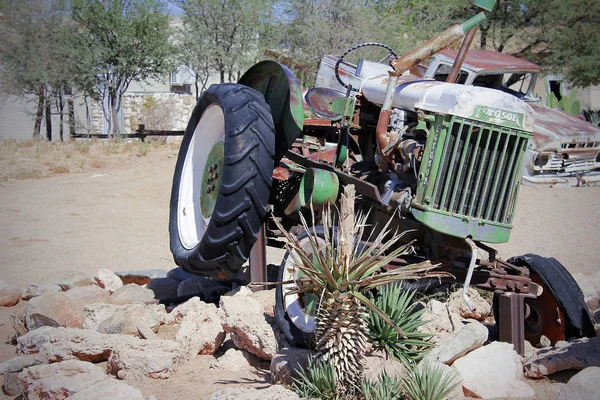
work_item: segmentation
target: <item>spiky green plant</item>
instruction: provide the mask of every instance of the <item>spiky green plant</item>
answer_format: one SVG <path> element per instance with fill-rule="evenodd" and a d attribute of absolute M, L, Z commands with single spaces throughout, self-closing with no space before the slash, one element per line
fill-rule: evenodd
<path fill-rule="evenodd" d="M 406 336 L 401 336 L 398 331 L 385 321 L 376 313 L 369 309 L 369 318 L 367 322 L 369 330 L 368 337 L 374 348 L 383 350 L 397 359 L 408 367 L 413 363 L 423 358 L 426 348 L 433 346 L 426 340 L 433 336 L 432 334 L 420 332 L 418 328 L 426 323 L 421 317 L 425 310 L 423 309 L 415 311 L 414 296 L 416 292 L 405 289 L 398 283 L 384 286 L 379 288 L 377 293 L 374 297 L 374 304 L 389 316 L 396 325 L 402 329 Z"/>
<path fill-rule="evenodd" d="M 383 372 L 375 381 L 362 380 L 360 386 L 360 394 L 363 396 L 364 400 L 402 400 L 402 393 L 400 389 L 401 381 Z"/>
<path fill-rule="evenodd" d="M 402 378 L 402 390 L 410 400 L 442 400 L 447 399 L 449 394 L 461 383 L 456 373 L 446 372 L 441 365 L 437 365 L 425 362 L 418 366 L 413 366 L 408 375 Z"/>
<path fill-rule="evenodd" d="M 383 268 L 397 257 L 411 250 L 410 244 L 397 245 L 404 234 L 391 232 L 389 228 L 392 217 L 375 238 L 368 237 L 367 246 L 355 238 L 363 238 L 368 214 L 355 215 L 354 210 L 355 193 L 353 185 L 347 185 L 342 193 L 338 221 L 336 246 L 331 233 L 332 213 L 329 208 L 325 210 L 322 220 L 325 233 L 324 240 L 320 240 L 315 229 L 311 229 L 301 213 L 300 218 L 310 242 L 311 252 L 305 251 L 296 237 L 288 232 L 278 223 L 280 229 L 287 238 L 287 249 L 300 273 L 295 281 L 280 284 L 294 283 L 297 287 L 289 294 L 312 294 L 321 299 L 316 316 L 315 340 L 318 357 L 325 361 L 332 361 L 336 372 L 338 393 L 351 396 L 358 387 L 364 368 L 364 358 L 367 348 L 367 309 L 375 313 L 384 321 L 392 326 L 404 339 L 408 337 L 398 325 L 364 293 L 380 286 L 408 279 L 449 276 L 445 273 L 431 271 L 436 267 L 427 261 L 387 271 Z"/>
<path fill-rule="evenodd" d="M 334 366 L 331 362 L 325 362 L 321 360 L 315 362 L 310 358 L 305 368 L 301 367 L 296 370 L 297 377 L 293 379 L 292 390 L 298 394 L 301 398 L 312 399 L 316 399 L 335 400 L 343 398 L 338 392 L 336 385 L 336 374 Z"/>

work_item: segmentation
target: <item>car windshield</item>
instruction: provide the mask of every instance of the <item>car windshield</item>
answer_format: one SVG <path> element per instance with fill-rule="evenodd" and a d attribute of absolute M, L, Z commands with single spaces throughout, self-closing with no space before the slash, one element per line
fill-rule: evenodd
<path fill-rule="evenodd" d="M 528 72 L 521 72 L 519 73 L 507 73 L 503 74 L 501 85 L 501 89 L 517 96 L 521 98 L 529 96 L 535 82 L 535 74 Z"/>

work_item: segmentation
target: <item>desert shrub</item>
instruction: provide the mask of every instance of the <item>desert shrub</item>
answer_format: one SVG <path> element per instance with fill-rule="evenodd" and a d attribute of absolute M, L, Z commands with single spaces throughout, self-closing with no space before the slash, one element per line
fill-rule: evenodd
<path fill-rule="evenodd" d="M 374 381 L 362 380 L 360 387 L 360 394 L 363 396 L 364 400 L 402 400 L 403 397 L 400 389 L 401 381 L 384 373 L 378 377 L 378 379 Z"/>
<path fill-rule="evenodd" d="M 407 376 L 402 378 L 402 390 L 409 400 L 443 400 L 448 398 L 448 396 L 460 383 L 456 373 L 446 373 L 441 365 L 437 365 L 426 362 L 419 366 L 413 365 Z"/>
<path fill-rule="evenodd" d="M 391 318 L 394 323 L 405 333 L 406 337 L 402 337 L 396 329 L 380 317 L 377 313 L 370 311 L 368 320 L 369 338 L 375 350 L 380 349 L 399 360 L 405 365 L 409 366 L 423 357 L 427 348 L 433 345 L 428 341 L 433 335 L 428 333 L 420 332 L 418 328 L 427 322 L 421 319 L 424 309 L 416 310 L 414 299 L 415 292 L 404 288 L 401 284 L 391 284 L 380 288 L 372 298 L 374 303 Z"/>
<path fill-rule="evenodd" d="M 336 391 L 336 385 L 337 379 L 334 366 L 332 362 L 316 361 L 309 359 L 307 366 L 296 370 L 298 378 L 294 378 L 292 389 L 302 398 L 312 399 L 335 400 L 341 399 L 344 397 Z"/>

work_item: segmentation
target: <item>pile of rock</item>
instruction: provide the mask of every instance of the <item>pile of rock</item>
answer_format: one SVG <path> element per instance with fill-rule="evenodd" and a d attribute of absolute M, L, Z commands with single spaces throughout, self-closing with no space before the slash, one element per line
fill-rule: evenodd
<path fill-rule="evenodd" d="M 220 355 L 208 367 L 234 372 L 249 365 L 264 367 L 270 363 L 271 387 L 261 390 L 235 388 L 214 393 L 213 399 L 290 399 L 299 397 L 278 384 L 290 385 L 296 367 L 305 365 L 312 352 L 291 347 L 283 340 L 273 320 L 274 292 L 270 291 L 252 293 L 247 287 L 238 287 L 234 290 L 223 282 L 195 276 L 176 268 L 168 272 L 157 270 L 114 273 L 109 270 L 100 270 L 92 278 L 76 272 L 60 274 L 22 290 L 0 281 L 0 304 L 9 307 L 27 300 L 24 313 L 13 318 L 14 335 L 8 339 L 15 344 L 17 356 L 0 364 L 0 371 L 4 376 L 4 391 L 11 396 L 21 394 L 30 399 L 107 399 L 152 399 L 144 396 L 135 384 L 144 379 L 170 379 L 182 363 L 200 355 L 214 355 L 221 348 Z M 600 380 L 600 339 L 581 339 L 536 349 L 529 345 L 525 357 L 519 356 L 510 344 L 489 341 L 494 328 L 490 304 L 472 289 L 470 295 L 476 310 L 470 311 L 463 302 L 461 290 L 452 294 L 447 302 L 432 300 L 424 304 L 423 331 L 435 334 L 436 347 L 420 362 L 437 365 L 461 383 L 451 398 L 532 397 L 535 393 L 526 381 L 569 369 L 584 370 L 565 384 L 553 384 L 559 399 L 587 398 L 586 391 Z M 396 376 L 407 374 L 403 365 L 380 354 L 368 357 L 367 376 L 373 378 L 384 371 Z M 172 299 L 187 301 L 166 307 Z M 596 302 L 594 296 L 585 299 Z"/>
<path fill-rule="evenodd" d="M 109 270 L 101 270 L 92 278 L 76 272 L 65 273 L 21 290 L 0 281 L 0 298 L 5 306 L 13 306 L 22 300 L 28 301 L 24 313 L 15 319 L 23 322 L 9 340 L 16 344 L 17 356 L 0 364 L 0 371 L 4 376 L 4 391 L 11 396 L 23 394 L 28 399 L 50 398 L 55 399 L 145 399 L 134 383 L 144 379 L 169 379 L 180 364 L 198 355 L 215 354 L 229 335 L 234 345 L 210 367 L 234 370 L 257 360 L 271 360 L 280 347 L 272 321 L 274 293 L 253 293 L 245 286 L 233 291 L 221 282 L 188 274 L 178 268 L 168 272 L 160 270 L 114 273 Z M 190 298 L 185 302 L 167 308 L 160 300 Z M 284 388 L 274 388 L 274 398 L 283 398 Z M 218 306 L 209 302 L 218 301 Z"/>

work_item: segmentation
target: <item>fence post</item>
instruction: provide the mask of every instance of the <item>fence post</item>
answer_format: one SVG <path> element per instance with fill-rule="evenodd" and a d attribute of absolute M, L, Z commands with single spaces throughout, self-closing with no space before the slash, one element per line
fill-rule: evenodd
<path fill-rule="evenodd" d="M 139 136 L 142 142 L 145 142 L 145 133 L 144 135 L 145 128 L 145 124 L 138 124 L 138 128 L 137 133 Z"/>

